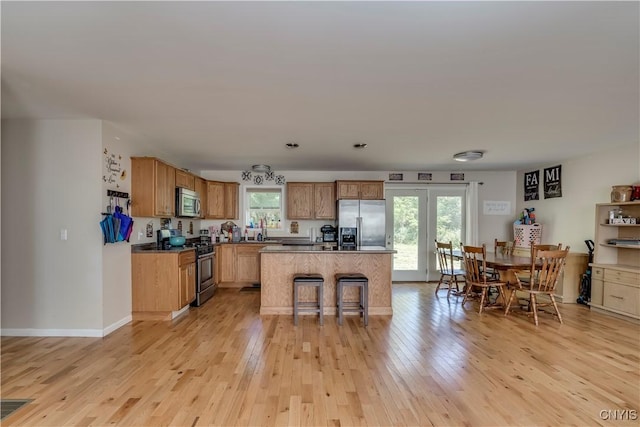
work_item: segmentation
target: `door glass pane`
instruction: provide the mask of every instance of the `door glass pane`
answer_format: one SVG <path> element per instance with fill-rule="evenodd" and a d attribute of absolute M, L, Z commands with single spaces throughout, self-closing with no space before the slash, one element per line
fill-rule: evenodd
<path fill-rule="evenodd" d="M 418 266 L 418 250 L 419 198 L 416 196 L 395 196 L 393 199 L 394 218 L 393 229 L 393 247 L 397 252 L 394 256 L 394 270 L 417 270 Z"/>
<path fill-rule="evenodd" d="M 436 227 L 437 235 L 436 239 L 440 242 L 452 242 L 454 249 L 460 249 L 460 244 L 462 240 L 462 197 L 458 196 L 436 196 Z M 454 268 L 460 268 L 460 260 L 454 261 Z"/>

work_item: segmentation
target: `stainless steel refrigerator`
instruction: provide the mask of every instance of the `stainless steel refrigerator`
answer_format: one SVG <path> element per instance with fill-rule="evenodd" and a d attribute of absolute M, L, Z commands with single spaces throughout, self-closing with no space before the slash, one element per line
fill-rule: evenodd
<path fill-rule="evenodd" d="M 385 247 L 385 230 L 386 200 L 338 200 L 337 204 L 338 232 L 339 234 L 342 227 L 355 227 L 357 230 L 357 242 L 358 246 L 378 246 Z"/>

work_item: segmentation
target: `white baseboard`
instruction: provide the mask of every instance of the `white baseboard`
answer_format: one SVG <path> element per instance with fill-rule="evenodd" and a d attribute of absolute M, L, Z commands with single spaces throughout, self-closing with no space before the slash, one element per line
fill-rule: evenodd
<path fill-rule="evenodd" d="M 0 330 L 0 335 L 5 336 L 39 337 L 104 337 L 126 324 L 132 321 L 132 316 L 129 315 L 124 318 L 108 326 L 102 330 L 98 329 L 35 329 L 31 328 L 19 329 L 6 329 L 4 328 Z"/>
<path fill-rule="evenodd" d="M 132 315 L 129 315 L 124 318 L 106 327 L 103 331 L 103 336 L 106 336 L 123 326 L 131 322 L 132 320 Z"/>
<path fill-rule="evenodd" d="M 1 336 L 49 337 L 103 337 L 103 331 L 99 329 L 34 329 L 30 328 L 24 329 L 3 329 L 0 332 Z"/>

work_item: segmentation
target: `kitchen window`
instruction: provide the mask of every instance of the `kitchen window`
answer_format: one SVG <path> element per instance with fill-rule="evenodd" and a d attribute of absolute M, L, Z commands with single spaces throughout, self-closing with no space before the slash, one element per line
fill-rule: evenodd
<path fill-rule="evenodd" d="M 264 227 L 271 229 L 277 229 L 281 228 L 282 212 L 282 188 L 251 187 L 246 189 L 245 196 L 245 223 L 248 228 L 260 228 L 261 219 Z"/>

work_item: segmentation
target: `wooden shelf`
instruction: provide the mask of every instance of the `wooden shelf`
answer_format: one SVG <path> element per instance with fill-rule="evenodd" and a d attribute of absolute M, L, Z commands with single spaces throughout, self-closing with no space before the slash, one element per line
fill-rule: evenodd
<path fill-rule="evenodd" d="M 640 249 L 640 245 L 618 245 L 602 243 L 601 242 L 600 246 L 610 247 L 617 248 L 638 249 Z"/>
<path fill-rule="evenodd" d="M 602 223 L 601 226 L 612 227 L 640 227 L 640 224 L 616 224 Z"/>

